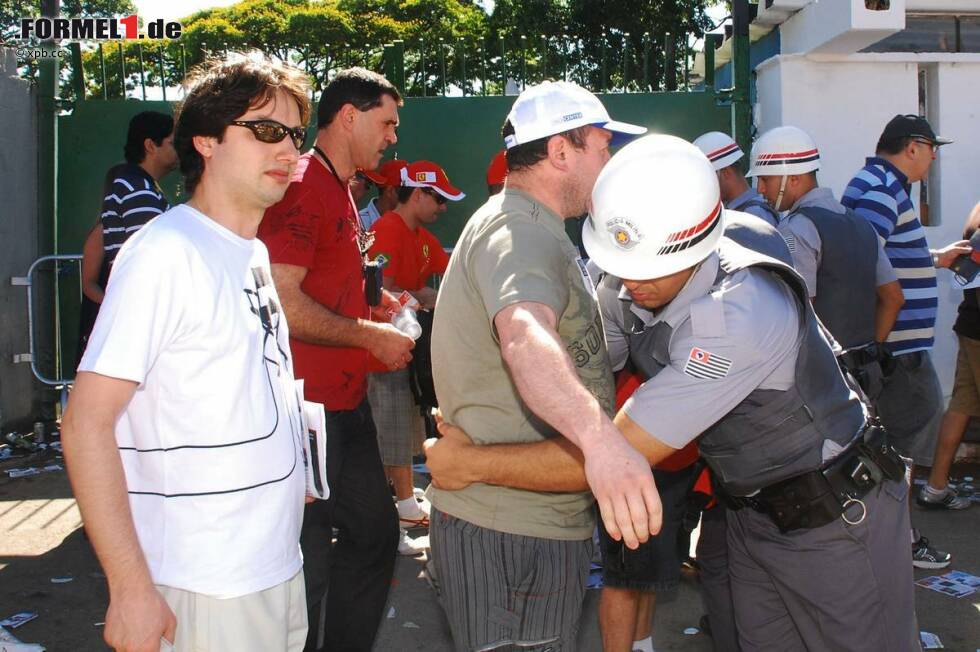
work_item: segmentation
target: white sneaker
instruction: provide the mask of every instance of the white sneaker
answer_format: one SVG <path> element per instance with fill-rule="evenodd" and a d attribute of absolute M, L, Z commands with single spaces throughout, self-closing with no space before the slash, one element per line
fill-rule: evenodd
<path fill-rule="evenodd" d="M 413 498 L 409 498 L 404 501 L 398 501 L 397 505 L 397 509 L 399 517 L 400 525 L 407 528 L 418 527 L 429 527 L 428 511 L 423 509 L 421 505 Z"/>
<path fill-rule="evenodd" d="M 400 539 L 398 545 L 398 553 L 407 556 L 417 556 L 424 553 L 429 547 L 429 538 L 427 535 L 418 537 L 414 539 L 410 538 L 407 532 L 404 528 L 400 528 Z"/>

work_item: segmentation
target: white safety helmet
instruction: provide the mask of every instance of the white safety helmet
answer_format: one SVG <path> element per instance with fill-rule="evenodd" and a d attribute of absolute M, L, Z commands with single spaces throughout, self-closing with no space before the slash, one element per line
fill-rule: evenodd
<path fill-rule="evenodd" d="M 784 176 L 802 174 L 820 169 L 820 161 L 818 148 L 810 136 L 800 128 L 792 126 L 781 126 L 766 132 L 756 141 L 752 148 L 750 169 L 747 175 L 751 177 L 764 176 Z"/>
<path fill-rule="evenodd" d="M 713 252 L 723 231 L 723 213 L 717 176 L 708 160 L 700 150 L 687 141 L 669 135 L 649 135 L 634 141 L 615 154 L 600 173 L 592 193 L 592 209 L 583 229 L 583 243 L 589 255 L 599 268 L 612 275 L 629 280 L 648 280 L 664 277 L 697 265 Z"/>
<path fill-rule="evenodd" d="M 712 164 L 713 168 L 717 171 L 732 165 L 743 157 L 744 153 L 731 136 L 719 131 L 714 131 L 703 134 L 694 140 L 693 144 L 701 150 Z"/>

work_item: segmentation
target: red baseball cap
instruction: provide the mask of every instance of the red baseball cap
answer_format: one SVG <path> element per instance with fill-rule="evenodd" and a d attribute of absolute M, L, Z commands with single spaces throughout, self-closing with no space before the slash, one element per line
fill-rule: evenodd
<path fill-rule="evenodd" d="M 508 172 L 508 168 L 506 160 L 505 150 L 501 150 L 493 156 L 486 173 L 486 181 L 488 186 L 503 184 L 507 178 Z"/>
<path fill-rule="evenodd" d="M 442 196 L 451 201 L 458 201 L 464 198 L 465 194 L 457 188 L 452 186 L 444 170 L 437 164 L 430 161 L 421 160 L 409 164 L 401 170 L 401 185 L 409 187 L 430 188 L 437 192 Z"/>
<path fill-rule="evenodd" d="M 397 187 L 401 185 L 400 171 L 408 165 L 407 161 L 399 159 L 392 159 L 381 164 L 376 171 L 360 170 L 362 174 L 378 186 L 388 186 Z"/>

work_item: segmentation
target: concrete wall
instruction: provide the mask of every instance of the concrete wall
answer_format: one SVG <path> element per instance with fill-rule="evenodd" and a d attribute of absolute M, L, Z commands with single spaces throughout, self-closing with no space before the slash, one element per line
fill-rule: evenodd
<path fill-rule="evenodd" d="M 980 58 L 975 55 L 887 55 L 857 54 L 844 57 L 815 58 L 802 55 L 780 55 L 764 62 L 756 69 L 759 100 L 755 117 L 760 133 L 784 123 L 799 126 L 811 134 L 821 151 L 820 182 L 840 195 L 849 180 L 873 151 L 884 124 L 897 113 L 918 113 L 918 72 L 921 67 L 927 71 L 927 114 L 937 133 L 957 141 L 941 150 L 930 178 L 930 209 L 934 226 L 925 228 L 930 245 L 936 249 L 958 238 L 968 212 L 980 198 L 977 159 L 980 143 L 977 115 L 980 105 Z M 935 362 L 947 396 L 951 393 L 957 343 L 950 329 L 963 294 L 951 287 L 951 275 L 943 269 L 939 273 L 940 298 L 939 315 L 936 330 Z M 913 201 L 918 201 L 918 183 L 913 188 Z"/>
<path fill-rule="evenodd" d="M 28 363 L 13 363 L 13 355 L 28 352 L 25 287 L 11 286 L 11 276 L 22 276 L 37 256 L 37 149 L 36 98 L 29 84 L 17 77 L 14 52 L 7 48 L 0 48 L 0 164 L 0 247 L 0 425 L 6 428 L 32 421 L 39 409 L 36 385 Z"/>

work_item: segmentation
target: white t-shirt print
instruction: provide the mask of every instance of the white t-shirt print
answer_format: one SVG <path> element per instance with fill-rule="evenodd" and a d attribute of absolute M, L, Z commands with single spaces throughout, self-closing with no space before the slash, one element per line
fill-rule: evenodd
<path fill-rule="evenodd" d="M 155 583 L 224 599 L 261 591 L 291 578 L 303 566 L 298 545 L 305 489 L 298 397 L 295 392 L 287 327 L 270 274 L 267 248 L 257 239 L 243 239 L 192 208 L 181 204 L 155 219 L 126 242 L 116 260 L 101 310 L 79 369 L 140 383 L 116 427 L 116 437 L 125 471 L 136 530 Z"/>

